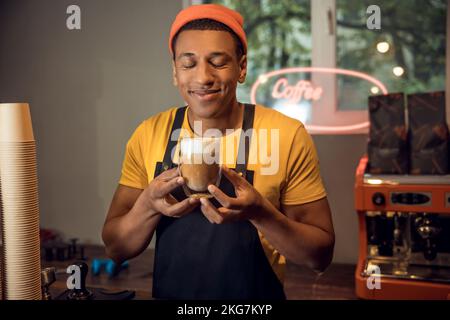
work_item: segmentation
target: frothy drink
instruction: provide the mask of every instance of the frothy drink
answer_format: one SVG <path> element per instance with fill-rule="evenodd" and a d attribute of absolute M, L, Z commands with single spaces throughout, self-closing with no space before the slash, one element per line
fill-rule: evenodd
<path fill-rule="evenodd" d="M 185 180 L 184 190 L 187 196 L 192 197 L 212 197 L 207 188 L 210 184 L 218 186 L 220 179 L 220 166 L 219 162 L 220 140 L 216 138 L 184 138 L 181 140 L 180 153 L 180 160 L 179 173 Z"/>

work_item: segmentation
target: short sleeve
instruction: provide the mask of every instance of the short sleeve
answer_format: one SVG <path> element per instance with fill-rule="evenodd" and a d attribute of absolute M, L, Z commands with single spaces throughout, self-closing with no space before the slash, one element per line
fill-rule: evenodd
<path fill-rule="evenodd" d="M 281 193 L 281 203 L 288 205 L 295 205 L 302 204 L 318 200 L 326 197 L 326 192 L 320 174 L 319 162 L 317 154 L 312 138 L 307 132 L 303 125 L 297 129 L 291 145 L 291 148 L 288 156 L 285 185 Z"/>
<path fill-rule="evenodd" d="M 148 183 L 147 175 L 144 163 L 144 159 L 143 144 L 142 142 L 144 139 L 143 135 L 145 134 L 144 127 L 145 122 L 143 122 L 135 131 L 127 143 L 126 147 L 125 152 L 124 160 L 122 166 L 121 177 L 119 181 L 120 184 L 127 186 L 141 189 L 145 189 Z"/>

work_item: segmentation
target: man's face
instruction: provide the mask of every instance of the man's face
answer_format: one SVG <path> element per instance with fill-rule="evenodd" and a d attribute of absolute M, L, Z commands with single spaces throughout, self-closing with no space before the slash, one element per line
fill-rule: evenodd
<path fill-rule="evenodd" d="M 173 65 L 173 77 L 174 83 L 178 88 L 182 97 L 196 115 L 203 118 L 213 118 L 220 115 L 236 98 L 236 91 L 237 83 L 245 81 L 246 69 L 246 58 L 244 54 L 239 62 L 236 53 L 236 44 L 232 35 L 225 31 L 203 30 L 188 30 L 180 32 L 174 48 L 176 56 Z"/>

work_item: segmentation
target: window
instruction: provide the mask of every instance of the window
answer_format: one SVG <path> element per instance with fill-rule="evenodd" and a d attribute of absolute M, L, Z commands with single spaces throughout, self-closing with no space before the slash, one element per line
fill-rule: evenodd
<path fill-rule="evenodd" d="M 337 48 L 337 64 L 340 68 L 358 70 L 369 74 L 383 82 L 390 92 L 402 92 L 409 93 L 445 90 L 446 18 L 447 0 L 421 0 L 417 1 L 405 0 L 401 1 L 385 0 L 376 1 L 382 12 L 382 30 L 375 32 L 366 28 L 366 9 L 373 1 L 349 0 L 336 0 Z M 368 94 L 379 94 L 379 89 L 368 84 L 355 81 L 353 77 L 338 80 L 338 108 L 342 110 L 364 109 Z"/>
<path fill-rule="evenodd" d="M 397 92 L 412 93 L 445 90 L 447 0 L 380 0 L 376 1 L 364 0 L 208 0 L 203 1 L 192 1 L 188 3 L 219 3 L 239 11 L 244 17 L 249 46 L 248 63 L 248 76 L 245 84 L 238 87 L 238 99 L 245 102 L 252 101 L 274 108 L 305 123 L 311 134 L 329 134 L 368 133 L 367 99 L 369 95 Z M 369 30 L 366 24 L 368 17 L 367 9 L 372 3 L 380 7 L 381 30 Z"/>

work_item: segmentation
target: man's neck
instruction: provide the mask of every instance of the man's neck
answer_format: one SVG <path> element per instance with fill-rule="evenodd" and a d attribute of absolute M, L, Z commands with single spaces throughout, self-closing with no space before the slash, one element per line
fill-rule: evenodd
<path fill-rule="evenodd" d="M 226 132 L 226 129 L 237 129 L 241 127 L 243 119 L 243 111 L 244 109 L 241 103 L 240 103 L 235 100 L 229 107 L 224 109 L 223 112 L 216 117 L 212 118 L 202 118 L 198 116 L 193 113 L 191 108 L 188 108 L 188 119 L 190 127 L 195 130 L 195 134 L 199 135 L 203 135 L 207 129 L 217 129 L 221 131 L 225 136 Z M 202 132 L 197 132 L 196 127 L 193 123 L 197 121 L 201 121 L 201 128 Z"/>

